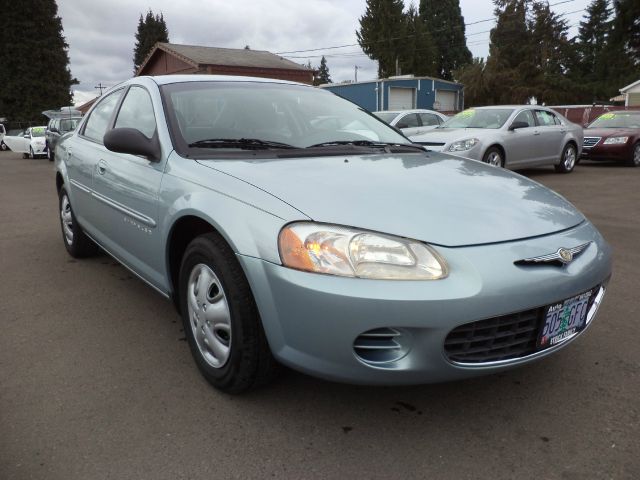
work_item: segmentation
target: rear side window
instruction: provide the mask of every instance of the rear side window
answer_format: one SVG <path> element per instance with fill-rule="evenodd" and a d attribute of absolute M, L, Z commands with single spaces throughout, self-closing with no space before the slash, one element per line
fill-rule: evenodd
<path fill-rule="evenodd" d="M 151 99 L 147 91 L 143 87 L 132 86 L 129 90 L 122 104 L 115 124 L 115 128 L 134 128 L 142 132 L 148 138 L 152 138 L 156 129 L 156 124 L 154 112 Z"/>
<path fill-rule="evenodd" d="M 111 119 L 115 108 L 122 94 L 122 89 L 108 95 L 103 99 L 100 102 L 91 113 L 85 125 L 83 133 L 84 136 L 96 142 L 103 143 L 103 138 L 109 125 Z"/>
<path fill-rule="evenodd" d="M 438 126 L 440 123 L 439 117 L 437 115 L 426 113 L 423 113 L 419 114 L 423 126 Z"/>
<path fill-rule="evenodd" d="M 542 126 L 553 126 L 559 124 L 556 120 L 556 116 L 549 112 L 540 110 L 536 110 L 535 114 L 539 125 Z"/>

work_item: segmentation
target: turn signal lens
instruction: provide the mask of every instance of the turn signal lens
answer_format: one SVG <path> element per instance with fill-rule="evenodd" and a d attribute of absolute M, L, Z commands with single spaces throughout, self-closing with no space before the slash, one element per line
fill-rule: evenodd
<path fill-rule="evenodd" d="M 401 280 L 433 280 L 446 277 L 448 273 L 445 261 L 430 247 L 422 243 L 398 237 L 368 232 L 338 226 L 301 222 L 286 226 L 281 232 L 279 238 L 279 246 L 281 259 L 284 266 L 305 271 L 342 276 L 376 279 Z"/>

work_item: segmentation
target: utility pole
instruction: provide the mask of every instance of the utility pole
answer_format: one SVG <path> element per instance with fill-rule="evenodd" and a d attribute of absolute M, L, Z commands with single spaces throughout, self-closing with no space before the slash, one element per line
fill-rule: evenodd
<path fill-rule="evenodd" d="M 360 67 L 356 65 L 354 67 L 355 79 L 356 84 L 358 80 L 358 70 Z"/>
<path fill-rule="evenodd" d="M 100 93 L 99 95 L 101 96 L 103 92 L 103 90 L 109 88 L 106 86 L 102 85 L 101 81 L 97 86 L 93 87 L 96 89 L 99 89 Z"/>

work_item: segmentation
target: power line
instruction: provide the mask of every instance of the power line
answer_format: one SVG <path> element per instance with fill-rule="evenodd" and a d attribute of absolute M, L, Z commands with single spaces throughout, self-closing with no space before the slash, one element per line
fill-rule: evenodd
<path fill-rule="evenodd" d="M 274 52 L 278 55 L 287 56 L 284 54 L 302 53 L 336 49 L 356 46 L 360 46 L 359 42 L 354 44 L 349 44 L 334 46 L 300 50 L 292 51 Z M 372 42 L 366 42 L 366 44 L 380 43 L 392 40 L 396 40 L 413 37 L 415 35 L 407 35 L 409 36 L 391 38 Z M 473 22 L 465 23 L 464 26 L 469 26 L 496 20 L 495 15 L 494 17 Z M 551 7 L 576 1 L 577 0 L 564 0 L 548 5 Z M 436 33 L 445 31 L 448 29 L 439 29 L 428 33 Z M 572 13 L 576 13 L 580 11 L 585 11 L 585 9 L 581 9 L 574 12 L 568 12 L 562 15 L 566 15 Z"/>

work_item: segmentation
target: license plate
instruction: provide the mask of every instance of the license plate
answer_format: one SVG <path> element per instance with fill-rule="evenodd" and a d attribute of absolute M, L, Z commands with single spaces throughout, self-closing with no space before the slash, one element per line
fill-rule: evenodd
<path fill-rule="evenodd" d="M 590 300 L 596 290 L 593 289 L 586 292 L 558 303 L 552 305 L 546 308 L 544 314 L 544 324 L 537 343 L 538 349 L 544 349 L 558 344 L 579 332 L 585 327 Z"/>

